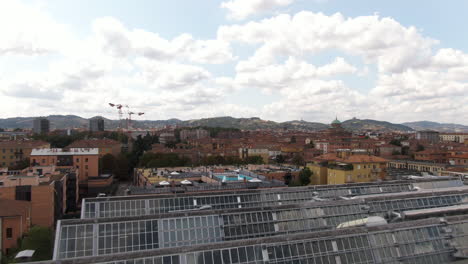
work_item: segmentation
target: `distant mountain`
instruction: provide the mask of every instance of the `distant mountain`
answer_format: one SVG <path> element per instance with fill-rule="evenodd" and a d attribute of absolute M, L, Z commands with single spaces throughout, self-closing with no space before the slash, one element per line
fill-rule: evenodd
<path fill-rule="evenodd" d="M 321 123 L 317 123 L 302 121 L 290 121 L 279 123 L 273 121 L 263 120 L 257 117 L 247 118 L 235 118 L 227 116 L 228 117 L 222 117 L 208 118 L 192 120 L 185 121 L 180 124 L 182 126 L 196 127 L 199 126 L 214 127 L 237 128 L 244 130 L 267 129 L 281 129 L 308 130 L 313 131 L 322 130 L 328 128 L 329 126 Z"/>
<path fill-rule="evenodd" d="M 236 128 L 244 130 L 267 129 L 277 130 L 278 129 L 285 129 L 309 131 L 317 131 L 327 129 L 330 125 L 321 123 L 293 120 L 295 121 L 279 122 L 264 120 L 257 117 L 247 118 L 237 118 L 227 116 L 219 117 L 198 119 L 182 121 L 178 119 L 158 120 L 138 120 L 132 121 L 133 126 L 137 128 L 152 128 L 163 127 L 167 125 L 177 125 L 183 127 L 195 127 L 200 126 L 213 127 Z M 343 127 L 354 132 L 369 130 L 390 131 L 412 131 L 412 128 L 403 125 L 374 120 L 368 120 L 353 119 L 342 122 Z M 50 121 L 52 129 L 81 128 L 88 128 L 89 124 L 89 119 L 73 115 L 52 115 L 47 117 Z M 0 128 L 21 128 L 28 129 L 32 128 L 34 117 L 17 117 L 15 118 L 0 119 Z M 104 121 L 106 129 L 113 129 L 118 127 L 120 121 L 104 118 Z"/>
<path fill-rule="evenodd" d="M 433 130 L 441 132 L 468 132 L 468 126 L 458 124 L 448 123 L 440 123 L 428 121 L 419 121 L 415 122 L 407 122 L 402 124 L 408 126 L 416 130 Z"/>
<path fill-rule="evenodd" d="M 51 129 L 85 128 L 89 128 L 89 119 L 88 119 L 73 115 L 51 115 L 46 117 L 50 122 Z M 37 117 L 16 117 L 12 118 L 0 119 L 0 128 L 12 128 L 31 129 L 33 126 L 33 120 Z M 170 119 L 166 120 L 144 120 L 132 121 L 132 126 L 139 128 L 144 128 L 163 127 L 167 125 L 175 125 L 181 123 L 182 121 L 178 119 Z M 106 129 L 116 129 L 119 125 L 119 121 L 104 118 L 104 124 Z"/>
<path fill-rule="evenodd" d="M 346 129 L 354 132 L 370 130 L 375 131 L 388 131 L 386 132 L 394 131 L 405 132 L 414 130 L 412 128 L 401 124 L 394 124 L 389 122 L 366 119 L 358 119 L 355 118 L 342 122 L 342 126 Z"/>

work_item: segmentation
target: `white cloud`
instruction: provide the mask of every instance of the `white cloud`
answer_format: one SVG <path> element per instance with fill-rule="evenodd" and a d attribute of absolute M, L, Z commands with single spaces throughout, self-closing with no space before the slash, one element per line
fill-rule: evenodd
<path fill-rule="evenodd" d="M 47 54 L 55 56 L 35 56 L 35 59 L 47 57 L 39 67 L 18 70 L 11 74 L 3 74 L 0 78 L 0 98 L 3 116 L 58 114 L 105 115 L 116 118 L 115 110 L 107 106 L 108 102 L 129 104 L 138 111 L 146 112 L 149 119 L 176 117 L 186 119 L 224 115 L 243 117 L 254 116 L 281 121 L 302 118 L 312 121 L 326 121 L 336 114 L 342 119 L 354 117 L 374 118 L 397 122 L 426 119 L 438 121 L 455 122 L 454 117 L 468 116 L 468 54 L 461 50 L 437 47 L 438 41 L 429 38 L 413 27 L 404 26 L 391 18 L 382 18 L 376 15 L 348 18 L 340 14 L 328 15 L 304 11 L 293 15 L 278 15 L 271 18 L 237 25 L 220 26 L 215 39 L 200 39 L 185 32 L 169 40 L 152 31 L 127 27 L 119 20 L 109 17 L 95 19 L 92 24 L 92 33 L 82 39 L 76 37 L 68 27 L 52 19 L 43 9 L 16 1 L 0 2 L 0 56 L 7 58 L 1 65 L 16 62 L 10 58 L 21 55 L 22 63 L 34 60 L 28 56 Z M 293 1 L 237 1 L 224 2 L 226 9 L 241 18 L 285 5 Z M 249 89 L 269 93 L 270 102 L 260 103 L 254 107 L 242 106 L 242 100 Z M 376 82 L 370 90 L 357 89 L 356 84 L 348 79 L 371 80 L 375 78 Z M 226 101 L 232 94 L 240 102 L 237 106 Z M 215 72 L 232 72 L 222 76 Z M 255 50 L 245 56 L 250 47 Z M 330 58 L 328 62 L 323 65 L 324 58 Z M 17 29 L 8 25 L 17 23 Z M 238 60 L 233 69 L 231 63 Z"/>
<path fill-rule="evenodd" d="M 161 62 L 141 58 L 136 60 L 136 64 L 141 68 L 141 75 L 146 82 L 148 86 L 155 88 L 168 89 L 177 89 L 186 87 L 200 82 L 206 80 L 211 77 L 211 74 L 203 68 L 197 66 L 182 64 L 163 62 Z"/>
<path fill-rule="evenodd" d="M 25 56 L 41 55 L 59 51 L 63 45 L 65 45 L 71 41 L 71 35 L 67 26 L 59 23 L 52 19 L 42 10 L 37 6 L 26 5 L 19 1 L 12 0 L 10 1 L 1 1 L 0 6 L 0 56 L 5 54 L 16 55 L 27 55 Z"/>
<path fill-rule="evenodd" d="M 158 34 L 140 29 L 129 30 L 121 22 L 111 17 L 96 19 L 93 24 L 93 30 L 96 37 L 101 46 L 101 50 L 115 57 L 140 56 L 156 60 L 186 60 L 190 62 L 205 64 L 219 64 L 228 62 L 234 59 L 228 42 L 219 39 L 209 40 L 196 40 L 189 34 L 182 34 L 171 40 L 167 40 L 159 36 Z"/>
<path fill-rule="evenodd" d="M 295 0 L 229 0 L 231 1 L 222 2 L 220 7 L 228 10 L 228 17 L 232 19 L 239 20 L 243 20 L 249 16 L 271 10 L 277 7 L 283 7 L 292 4 Z"/>
<path fill-rule="evenodd" d="M 321 67 L 317 67 L 298 58 L 290 57 L 286 60 L 284 64 L 266 64 L 257 61 L 255 56 L 247 61 L 242 61 L 237 65 L 236 70 L 237 74 L 235 80 L 238 85 L 248 87 L 256 87 L 268 91 L 280 90 L 292 86 L 308 81 L 330 77 L 341 74 L 346 74 L 358 72 L 356 68 L 348 63 L 342 58 L 336 58 L 334 62 Z"/>
<path fill-rule="evenodd" d="M 400 72 L 409 67 L 419 67 L 429 64 L 432 46 L 437 42 L 431 39 L 423 37 L 415 27 L 404 27 L 392 18 L 380 18 L 376 15 L 351 18 L 346 18 L 339 13 L 331 16 L 306 11 L 302 11 L 293 16 L 281 15 L 258 22 L 250 22 L 244 25 L 224 26 L 218 30 L 218 38 L 230 41 L 236 41 L 253 44 L 262 44 L 261 53 L 262 58 L 281 55 L 286 56 L 303 56 L 307 54 L 317 54 L 321 52 L 333 50 L 361 57 L 368 63 L 376 63 L 382 72 Z"/>

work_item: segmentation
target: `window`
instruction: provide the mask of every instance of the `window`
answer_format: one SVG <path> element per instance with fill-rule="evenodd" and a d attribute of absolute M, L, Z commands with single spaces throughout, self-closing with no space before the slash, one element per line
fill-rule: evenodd
<path fill-rule="evenodd" d="M 13 231 L 12 228 L 7 228 L 6 231 L 6 238 L 8 239 L 12 239 L 13 235 Z"/>
<path fill-rule="evenodd" d="M 46 162 L 45 159 L 42 159 L 42 163 L 44 164 Z"/>
<path fill-rule="evenodd" d="M 88 162 L 88 158 L 85 158 L 85 162 Z"/>
<path fill-rule="evenodd" d="M 79 162 L 79 158 L 76 158 L 76 162 Z"/>
<path fill-rule="evenodd" d="M 357 169 L 361 169 L 361 165 L 357 165 Z"/>
<path fill-rule="evenodd" d="M 85 169 L 88 169 L 88 165 L 85 165 Z"/>
<path fill-rule="evenodd" d="M 31 201 L 31 186 L 29 185 L 26 185 L 22 186 L 16 186 L 15 189 L 15 198 L 16 200 Z"/>

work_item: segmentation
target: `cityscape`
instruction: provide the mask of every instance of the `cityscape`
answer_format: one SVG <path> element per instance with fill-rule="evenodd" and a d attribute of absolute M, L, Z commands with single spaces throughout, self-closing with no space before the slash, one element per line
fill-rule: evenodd
<path fill-rule="evenodd" d="M 353 3 L 334 0 L 299 1 L 295 0 L 137 1 L 54 1 L 10 0 L 0 4 L 0 94 L 0 263 L 71 264 L 137 264 L 366 263 L 468 263 L 468 38 L 459 39 L 468 3 L 414 2 L 395 1 L 392 5 L 365 0 Z"/>

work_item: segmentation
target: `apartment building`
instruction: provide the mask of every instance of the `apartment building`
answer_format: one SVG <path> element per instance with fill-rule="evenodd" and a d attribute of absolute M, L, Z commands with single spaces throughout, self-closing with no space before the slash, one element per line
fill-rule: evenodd
<path fill-rule="evenodd" d="M 110 154 L 116 157 L 117 156 L 121 153 L 122 147 L 122 143 L 119 142 L 111 139 L 82 139 L 84 140 L 79 140 L 75 141 L 66 147 L 70 149 L 77 148 L 86 148 L 91 149 L 96 148 L 98 149 L 99 157 L 101 157 L 107 154 Z"/>
<path fill-rule="evenodd" d="M 99 148 L 76 148 L 64 149 L 54 148 L 50 149 L 43 148 L 45 149 L 33 149 L 31 153 L 31 159 L 30 157 L 31 166 L 49 166 L 53 165 L 59 168 L 69 169 L 72 168 L 76 170 L 78 175 L 79 184 L 87 185 L 89 177 L 99 177 Z"/>
<path fill-rule="evenodd" d="M 9 200 L 13 204 L 2 207 L 0 211 L 9 210 L 13 205 L 15 201 L 25 201 L 30 203 L 30 221 L 32 225 L 37 225 L 47 227 L 54 227 L 55 221 L 62 218 L 63 214 L 77 210 L 78 194 L 78 185 L 76 172 L 73 170 L 64 170 L 60 169 L 55 166 L 37 166 L 18 171 L 4 171 L 0 173 L 0 200 Z"/>
<path fill-rule="evenodd" d="M 16 165 L 20 161 L 24 159 L 29 158 L 32 150 L 33 149 L 50 148 L 50 144 L 46 142 L 42 141 L 30 140 L 10 140 L 8 141 L 0 141 L 0 167 L 11 167 Z"/>
<path fill-rule="evenodd" d="M 332 153 L 325 154 L 312 159 L 312 162 L 307 164 L 307 167 L 312 171 L 311 184 L 333 184 L 356 183 L 370 182 L 384 179 L 386 175 L 387 160 L 377 156 L 357 154 L 351 155 L 344 155 Z"/>
<path fill-rule="evenodd" d="M 2 254 L 6 255 L 10 254 L 10 250 L 11 250 L 17 247 L 17 241 L 24 233 L 28 231 L 31 225 L 31 203 L 27 201 L 19 201 L 7 199 L 0 199 L 0 260 Z"/>
<path fill-rule="evenodd" d="M 468 138 L 468 133 L 440 133 L 439 135 L 440 141 L 451 142 L 464 143 Z"/>

